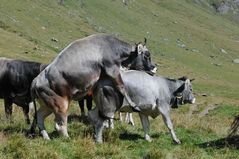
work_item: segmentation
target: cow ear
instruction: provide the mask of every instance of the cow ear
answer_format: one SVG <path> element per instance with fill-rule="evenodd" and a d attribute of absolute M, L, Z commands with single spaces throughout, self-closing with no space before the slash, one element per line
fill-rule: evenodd
<path fill-rule="evenodd" d="M 177 79 L 179 80 L 186 81 L 188 78 L 185 76 L 182 77 Z"/>
<path fill-rule="evenodd" d="M 138 43 L 137 50 L 138 54 L 141 54 L 143 52 L 143 48 L 144 46 L 140 43 L 139 45 Z"/>
<path fill-rule="evenodd" d="M 183 83 L 177 90 L 176 92 L 179 93 L 183 92 L 185 88 L 185 83 Z"/>
<path fill-rule="evenodd" d="M 194 81 L 196 79 L 192 78 L 194 79 L 190 79 L 190 82 Z"/>

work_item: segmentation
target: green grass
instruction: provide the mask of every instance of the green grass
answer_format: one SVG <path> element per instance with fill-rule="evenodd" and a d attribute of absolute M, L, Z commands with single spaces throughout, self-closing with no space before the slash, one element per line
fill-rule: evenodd
<path fill-rule="evenodd" d="M 0 138 L 1 142 L 0 149 L 0 158 L 102 158 L 220 158 L 235 158 L 239 155 L 238 150 L 237 135 L 234 143 L 226 144 L 221 141 L 227 136 L 230 125 L 235 115 L 239 114 L 239 86 L 238 82 L 239 76 L 238 64 L 233 64 L 232 60 L 239 57 L 239 30 L 238 23 L 217 14 L 208 4 L 214 2 L 218 4 L 219 0 L 207 0 L 202 3 L 186 0 L 152 0 L 148 1 L 142 0 L 129 0 L 127 7 L 119 0 L 67 0 L 63 5 L 59 5 L 56 0 L 52 1 L 44 0 L 27 0 L 23 1 L 15 0 L 2 0 L 0 4 L 0 56 L 19 59 L 31 60 L 48 63 L 65 47 L 74 40 L 94 33 L 101 32 L 113 34 L 131 43 L 142 41 L 144 37 L 148 38 L 148 48 L 152 51 L 153 60 L 160 66 L 157 74 L 177 78 L 185 75 L 196 79 L 193 83 L 194 91 L 197 95 L 197 104 L 194 111 L 191 105 L 186 105 L 177 110 L 172 111 L 172 118 L 177 136 L 182 140 L 182 145 L 174 145 L 161 117 L 154 120 L 150 118 L 153 143 L 148 143 L 143 140 L 143 133 L 139 119 L 135 113 L 136 127 L 132 127 L 116 122 L 116 129 L 111 131 L 107 130 L 104 134 L 105 143 L 101 145 L 95 144 L 93 137 L 93 128 L 80 122 L 77 118 L 69 123 L 68 129 L 71 138 L 66 140 L 57 135 L 53 126 L 53 115 L 47 119 L 46 127 L 52 137 L 52 141 L 45 141 L 40 137 L 33 139 L 26 139 L 25 134 L 29 127 L 24 122 L 23 114 L 20 109 L 15 107 L 13 123 L 9 123 L 5 118 L 3 106 L 0 110 Z M 79 110 L 74 101 L 71 106 L 69 114 L 79 114 Z M 199 114 L 212 105 L 219 105 L 203 117 Z M 51 38 L 56 38 L 59 42 L 54 42 Z M 227 53 L 222 53 L 221 49 L 225 49 Z M 221 146 L 217 149 L 213 144 Z M 202 92 L 207 97 L 201 97 Z M 183 43 L 186 47 L 181 47 Z"/>

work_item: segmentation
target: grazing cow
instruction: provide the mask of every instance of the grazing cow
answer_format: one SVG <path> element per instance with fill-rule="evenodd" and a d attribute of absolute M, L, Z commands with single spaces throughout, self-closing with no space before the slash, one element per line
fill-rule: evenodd
<path fill-rule="evenodd" d="M 163 119 L 171 134 L 173 141 L 178 144 L 180 143 L 180 140 L 176 137 L 170 117 L 170 108 L 177 108 L 179 104 L 188 103 L 195 103 L 195 98 L 192 93 L 192 88 L 190 80 L 186 78 L 181 78 L 177 80 L 165 78 L 157 76 L 151 76 L 141 71 L 128 71 L 121 74 L 126 90 L 131 98 L 141 110 L 139 114 L 141 121 L 145 134 L 145 138 L 147 141 L 151 141 L 149 134 L 149 123 L 148 116 L 155 118 L 162 113 Z M 104 79 L 100 80 L 97 86 L 93 92 L 93 97 L 96 104 L 96 107 L 88 113 L 88 117 L 93 124 L 95 129 L 97 142 L 102 142 L 102 132 L 104 127 L 108 120 L 106 119 L 113 119 L 115 111 L 120 110 L 124 111 L 131 112 L 131 109 L 129 109 L 127 101 L 125 101 L 123 97 L 116 89 L 113 83 L 109 80 Z"/>
<path fill-rule="evenodd" d="M 133 110 L 140 111 L 132 101 L 125 90 L 123 82 L 120 73 L 120 65 L 124 60 L 129 62 L 142 54 L 148 54 L 143 60 L 143 63 L 149 67 L 153 64 L 151 64 L 150 54 L 146 47 L 140 43 L 131 45 L 110 35 L 104 34 L 96 34 L 75 41 L 62 50 L 62 52 L 36 77 L 32 83 L 31 91 L 34 98 L 37 98 L 41 106 L 36 113 L 37 114 L 31 128 L 31 132 L 34 133 L 37 124 L 44 139 L 50 139 L 48 134 L 45 129 L 44 123 L 44 119 L 52 113 L 54 113 L 56 123 L 55 127 L 64 137 L 68 137 L 67 126 L 67 113 L 69 104 L 71 100 L 80 100 L 93 88 L 99 79 L 110 78 L 118 89 L 125 97 L 132 107 Z"/>
<path fill-rule="evenodd" d="M 28 124 L 30 124 L 29 114 L 29 103 L 32 102 L 31 96 L 30 93 L 30 89 L 31 83 L 33 80 L 40 72 L 45 66 L 45 65 L 35 62 L 26 61 L 9 59 L 5 58 L 0 58 L 0 98 L 4 98 L 5 113 L 7 118 L 10 119 L 12 114 L 12 105 L 13 103 L 21 107 L 22 107 L 24 113 L 25 119 Z"/>

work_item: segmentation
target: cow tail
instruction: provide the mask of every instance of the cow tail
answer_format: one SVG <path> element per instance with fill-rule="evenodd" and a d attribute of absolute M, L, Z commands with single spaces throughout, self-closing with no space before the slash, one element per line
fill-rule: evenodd
<path fill-rule="evenodd" d="M 37 125 L 37 111 L 35 98 L 33 98 L 34 110 L 35 112 L 34 119 Z"/>

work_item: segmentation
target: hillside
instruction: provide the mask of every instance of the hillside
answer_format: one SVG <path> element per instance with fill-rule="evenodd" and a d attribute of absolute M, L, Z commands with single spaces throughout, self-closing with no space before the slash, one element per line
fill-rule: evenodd
<path fill-rule="evenodd" d="M 153 61 L 159 65 L 158 75 L 168 76 L 173 78 L 177 78 L 184 75 L 196 79 L 193 86 L 198 99 L 198 104 L 195 112 L 204 110 L 209 105 L 218 105 L 222 107 L 214 115 L 212 112 L 212 119 L 207 116 L 204 118 L 212 121 L 212 125 L 216 125 L 221 128 L 212 128 L 208 125 L 198 123 L 199 117 L 197 116 L 192 119 L 195 125 L 200 125 L 199 130 L 185 118 L 180 121 L 175 121 L 175 125 L 179 125 L 179 134 L 183 134 L 190 130 L 195 136 L 197 131 L 201 131 L 202 135 L 198 136 L 200 141 L 205 141 L 202 136 L 206 136 L 207 140 L 225 136 L 230 123 L 234 115 L 239 114 L 239 85 L 238 81 L 239 77 L 239 64 L 233 63 L 233 59 L 239 59 L 239 24 L 237 20 L 228 13 L 227 15 L 220 15 L 211 4 L 216 4 L 220 7 L 221 1 L 217 0 L 133 0 L 125 0 L 125 4 L 120 0 L 65 0 L 63 5 L 60 5 L 57 0 L 26 0 L 22 1 L 18 0 L 1 0 L 0 7 L 0 56 L 20 59 L 33 60 L 45 63 L 49 63 L 64 47 L 74 40 L 96 33 L 101 32 L 113 34 L 126 41 L 134 43 L 142 41 L 145 36 L 148 40 L 148 48 L 152 51 Z M 187 112 L 194 111 L 187 107 L 179 111 L 175 111 L 174 120 L 180 119 L 175 114 L 180 112 L 183 116 Z M 200 149 L 205 158 L 211 155 L 218 158 L 217 151 L 210 154 Z M 169 149 L 178 152 L 169 146 L 159 155 L 166 155 L 163 153 Z M 224 116 L 219 113 L 226 108 L 229 109 Z M 218 125 L 222 119 L 226 121 L 221 127 Z M 236 156 L 238 153 L 233 151 L 229 156 Z M 185 143 L 182 151 L 190 146 Z M 143 154 L 137 151 L 131 156 Z M 195 147 L 190 150 L 194 151 L 199 149 Z M 184 122 L 190 125 L 191 126 L 184 126 Z M 4 112 L 0 116 L 4 118 Z M 195 127 L 195 131 L 190 129 Z M 184 140 L 188 140 L 187 135 Z M 162 138 L 161 134 L 158 138 Z"/>

